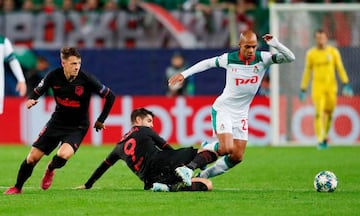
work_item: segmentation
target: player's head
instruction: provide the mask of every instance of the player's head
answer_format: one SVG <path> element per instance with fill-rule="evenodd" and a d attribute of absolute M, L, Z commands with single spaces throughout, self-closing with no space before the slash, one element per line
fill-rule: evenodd
<path fill-rule="evenodd" d="M 81 56 L 79 52 L 76 48 L 72 47 L 65 47 L 61 49 L 60 54 L 61 59 L 61 63 L 63 67 L 66 78 L 70 81 L 73 81 L 76 77 L 77 76 L 81 66 Z"/>
<path fill-rule="evenodd" d="M 153 112 L 150 111 L 144 108 L 140 108 L 133 110 L 131 114 L 131 122 L 133 126 L 142 126 L 153 127 L 153 120 L 154 116 Z"/>
<path fill-rule="evenodd" d="M 239 45 L 240 53 L 243 58 L 248 59 L 252 57 L 255 53 L 257 46 L 257 36 L 252 30 L 248 30 L 240 34 Z"/>
<path fill-rule="evenodd" d="M 315 35 L 315 39 L 317 47 L 322 48 L 324 48 L 326 45 L 328 41 L 328 39 L 327 34 L 323 31 L 325 30 L 319 29 L 317 31 L 316 29 Z"/>

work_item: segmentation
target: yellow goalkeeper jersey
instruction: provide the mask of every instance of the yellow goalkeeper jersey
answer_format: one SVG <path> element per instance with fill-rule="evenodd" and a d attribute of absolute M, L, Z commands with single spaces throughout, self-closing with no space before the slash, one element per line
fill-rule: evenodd
<path fill-rule="evenodd" d="M 306 90 L 308 86 L 310 80 L 312 77 L 312 91 L 318 92 L 325 91 L 333 92 L 337 92 L 336 70 L 342 83 L 348 83 L 348 77 L 343 65 L 341 57 L 339 52 L 337 48 L 328 45 L 325 49 L 319 49 L 315 46 L 307 51 L 306 58 L 305 67 L 301 84 L 301 89 Z"/>

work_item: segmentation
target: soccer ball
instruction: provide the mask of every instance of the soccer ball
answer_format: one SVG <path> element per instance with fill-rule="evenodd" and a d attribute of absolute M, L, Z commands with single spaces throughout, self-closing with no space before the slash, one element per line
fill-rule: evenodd
<path fill-rule="evenodd" d="M 330 171 L 322 171 L 317 174 L 316 175 L 314 181 L 314 187 L 316 191 L 321 192 L 332 192 L 336 190 L 338 182 L 337 179 L 336 175 L 332 172 Z"/>

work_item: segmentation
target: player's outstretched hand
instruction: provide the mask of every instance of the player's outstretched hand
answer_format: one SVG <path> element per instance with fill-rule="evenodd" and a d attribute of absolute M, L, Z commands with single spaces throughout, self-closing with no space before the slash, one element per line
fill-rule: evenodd
<path fill-rule="evenodd" d="M 16 91 L 20 93 L 18 94 L 22 97 L 26 95 L 27 87 L 25 81 L 23 82 L 18 82 L 16 86 Z"/>
<path fill-rule="evenodd" d="M 171 86 L 180 85 L 182 84 L 184 80 L 184 76 L 180 73 L 178 73 L 176 74 L 171 77 L 170 78 L 168 81 L 168 85 Z"/>
<path fill-rule="evenodd" d="M 96 121 L 94 125 L 94 127 L 96 130 L 96 132 L 98 132 L 103 129 L 106 129 L 105 124 L 101 122 L 97 121 Z"/>
<path fill-rule="evenodd" d="M 29 110 L 30 108 L 38 103 L 38 101 L 33 99 L 29 99 L 28 101 L 27 99 L 26 106 Z"/>
<path fill-rule="evenodd" d="M 301 101 L 305 101 L 306 97 L 306 91 L 304 90 L 300 90 L 299 95 L 299 100 Z"/>
<path fill-rule="evenodd" d="M 345 84 L 343 87 L 342 91 L 342 95 L 346 96 L 347 97 L 352 97 L 354 95 L 352 87 L 348 84 Z"/>
<path fill-rule="evenodd" d="M 266 34 L 261 37 L 267 42 L 270 41 L 273 37 L 271 34 Z"/>
<path fill-rule="evenodd" d="M 274 47 L 277 46 L 278 42 L 277 38 L 270 34 L 264 34 L 266 35 L 262 36 L 263 40 L 270 46 Z"/>

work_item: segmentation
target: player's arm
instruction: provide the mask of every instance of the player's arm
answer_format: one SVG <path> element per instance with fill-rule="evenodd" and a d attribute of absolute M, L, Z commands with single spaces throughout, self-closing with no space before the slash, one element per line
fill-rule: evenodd
<path fill-rule="evenodd" d="M 339 76 L 340 79 L 343 84 L 342 94 L 345 96 L 349 96 L 350 98 L 354 94 L 351 86 L 350 86 L 348 77 L 342 61 L 341 55 L 337 49 L 334 49 L 334 60 L 337 72 L 338 72 Z"/>
<path fill-rule="evenodd" d="M 302 101 L 304 101 L 306 96 L 306 92 L 308 87 L 308 85 L 310 81 L 312 69 L 311 56 L 310 52 L 309 51 L 306 55 L 305 64 L 302 79 L 300 86 L 299 99 Z"/>
<path fill-rule="evenodd" d="M 118 153 L 116 152 L 117 146 L 116 146 L 103 162 L 100 164 L 92 174 L 85 184 L 78 187 L 75 189 L 88 189 L 92 188 L 93 184 L 106 172 L 109 168 L 119 160 L 120 160 L 120 157 Z"/>
<path fill-rule="evenodd" d="M 281 43 L 279 42 L 277 38 L 270 34 L 265 34 L 263 37 L 263 38 L 268 45 L 276 49 L 279 53 L 274 54 L 272 59 L 274 63 L 279 63 L 277 64 L 285 63 L 289 63 L 294 61 L 295 60 L 295 56 L 292 51 L 285 46 Z"/>
<path fill-rule="evenodd" d="M 38 83 L 38 84 L 29 95 L 26 103 L 26 107 L 29 109 L 33 106 L 37 104 L 38 100 L 38 98 L 44 94 L 49 88 L 51 84 L 50 85 L 52 78 L 54 71 L 53 71 L 49 73 Z"/>
<path fill-rule="evenodd" d="M 213 67 L 217 67 L 217 58 L 219 57 L 215 57 L 207 59 L 201 61 L 197 63 L 191 67 L 180 73 L 178 73 L 172 76 L 168 81 L 169 86 L 173 86 L 182 84 L 184 80 L 185 79 L 190 76 L 196 73 L 198 73 L 204 71 Z"/>
<path fill-rule="evenodd" d="M 109 91 L 107 95 L 105 97 L 105 102 L 102 111 L 97 120 L 95 123 L 94 128 L 95 128 L 97 132 L 102 129 L 105 129 L 105 125 L 104 123 L 110 112 L 115 100 L 115 96 L 109 88 Z"/>
<path fill-rule="evenodd" d="M 6 61 L 9 62 L 9 65 L 13 73 L 17 80 L 16 91 L 18 91 L 20 96 L 25 96 L 27 89 L 27 88 L 24 75 L 21 67 L 19 62 L 16 57 L 13 51 L 13 48 L 10 41 L 6 38 L 5 39 L 4 43 L 5 51 Z"/>
<path fill-rule="evenodd" d="M 173 149 L 169 143 L 160 136 L 151 128 L 146 128 L 147 132 L 146 130 L 147 135 L 151 137 L 155 144 L 157 146 L 161 149 L 165 150 L 169 149 Z"/>
<path fill-rule="evenodd" d="M 81 185 L 75 188 L 76 189 L 88 189 L 92 188 L 93 184 L 111 167 L 111 164 L 107 163 L 106 160 L 102 162 L 92 174 L 91 176 L 84 185 Z"/>
<path fill-rule="evenodd" d="M 102 111 L 97 119 L 97 120 L 94 125 L 94 129 L 95 128 L 97 132 L 103 129 L 105 129 L 105 125 L 104 123 L 110 112 L 115 100 L 115 96 L 111 90 L 111 89 L 102 84 L 94 77 L 90 75 L 89 76 L 90 83 L 92 83 L 95 89 L 97 89 L 96 93 L 100 96 L 100 97 L 105 98 L 105 102 Z"/>

